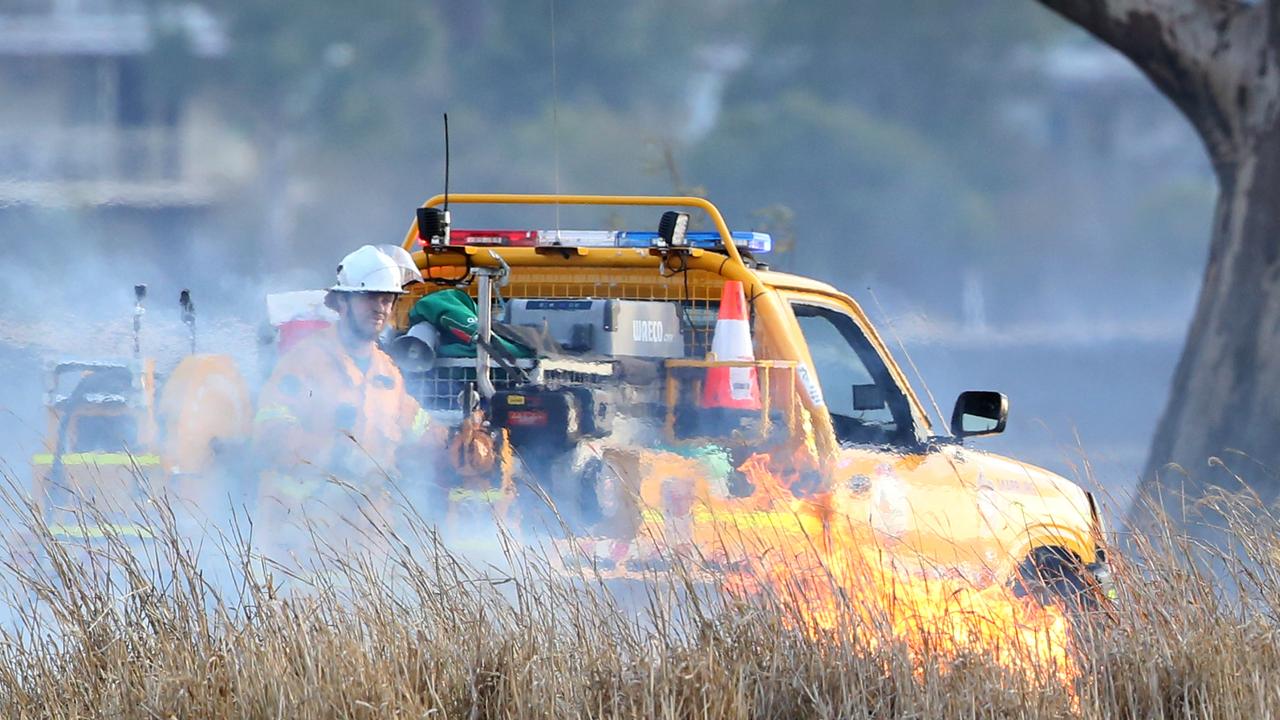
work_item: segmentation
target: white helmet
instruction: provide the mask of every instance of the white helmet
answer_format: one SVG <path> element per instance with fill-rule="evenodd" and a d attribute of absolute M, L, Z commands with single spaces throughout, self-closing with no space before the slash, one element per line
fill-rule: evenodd
<path fill-rule="evenodd" d="M 393 246 L 376 247 L 371 245 L 365 245 L 343 258 L 337 270 L 337 282 L 328 291 L 362 293 L 371 292 L 404 294 L 403 286 L 410 282 L 423 280 L 421 275 L 408 253 L 399 247 L 393 247 L 398 252 L 388 252 Z"/>

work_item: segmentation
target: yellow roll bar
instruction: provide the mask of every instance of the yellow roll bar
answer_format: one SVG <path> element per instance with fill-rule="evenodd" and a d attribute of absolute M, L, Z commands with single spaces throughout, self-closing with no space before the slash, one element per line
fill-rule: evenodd
<path fill-rule="evenodd" d="M 732 239 L 731 233 L 721 213 L 714 204 L 703 198 L 687 196 L 628 196 L 594 195 L 510 194 L 462 193 L 448 195 L 447 200 L 452 203 L 475 204 L 540 205 L 583 205 L 684 207 L 700 209 L 710 217 L 721 237 L 726 252 L 735 263 L 742 265 L 742 258 Z M 416 217 L 412 223 L 403 245 L 406 250 L 413 251 L 418 235 L 418 227 Z M 445 203 L 446 195 L 436 195 L 425 202 L 422 207 L 434 207 Z"/>

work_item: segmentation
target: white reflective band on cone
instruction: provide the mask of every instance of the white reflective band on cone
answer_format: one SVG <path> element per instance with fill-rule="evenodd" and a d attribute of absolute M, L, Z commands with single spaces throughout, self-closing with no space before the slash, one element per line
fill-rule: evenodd
<path fill-rule="evenodd" d="M 724 360 L 745 361 L 754 359 L 749 323 L 745 320 L 737 319 L 717 319 L 713 340 L 712 352 L 716 354 L 717 359 Z"/>
<path fill-rule="evenodd" d="M 718 360 L 731 361 L 749 361 L 754 360 L 749 322 L 743 319 L 718 319 L 713 337 L 712 350 Z M 729 390 L 731 399 L 739 401 L 749 401 L 755 397 L 756 377 L 756 369 L 751 367 L 729 367 Z"/>

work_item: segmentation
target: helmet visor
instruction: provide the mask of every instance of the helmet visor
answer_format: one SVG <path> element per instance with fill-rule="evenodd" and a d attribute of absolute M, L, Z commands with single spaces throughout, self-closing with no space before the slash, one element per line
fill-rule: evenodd
<path fill-rule="evenodd" d="M 399 245 L 383 244 L 374 246 L 392 260 L 401 272 L 400 287 L 416 282 L 422 282 L 423 278 L 420 271 L 409 252 Z"/>

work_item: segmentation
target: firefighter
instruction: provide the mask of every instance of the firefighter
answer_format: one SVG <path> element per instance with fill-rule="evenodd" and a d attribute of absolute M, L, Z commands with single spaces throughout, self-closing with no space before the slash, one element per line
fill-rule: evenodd
<path fill-rule="evenodd" d="M 433 428 L 430 417 L 406 391 L 399 368 L 375 343 L 407 281 L 422 280 L 417 268 L 374 246 L 366 245 L 346 256 L 338 267 L 336 284 L 329 288 L 324 303 L 338 314 L 337 324 L 314 332 L 282 355 L 260 394 L 254 425 L 254 448 L 264 466 L 258 500 L 260 527 L 277 547 L 293 549 L 320 525 L 348 528 L 373 515 L 361 512 L 360 502 L 371 503 L 381 512 L 393 505 L 393 484 L 403 452 L 443 447 L 442 429 Z M 429 471 L 429 462 L 416 465 L 414 475 Z"/>

